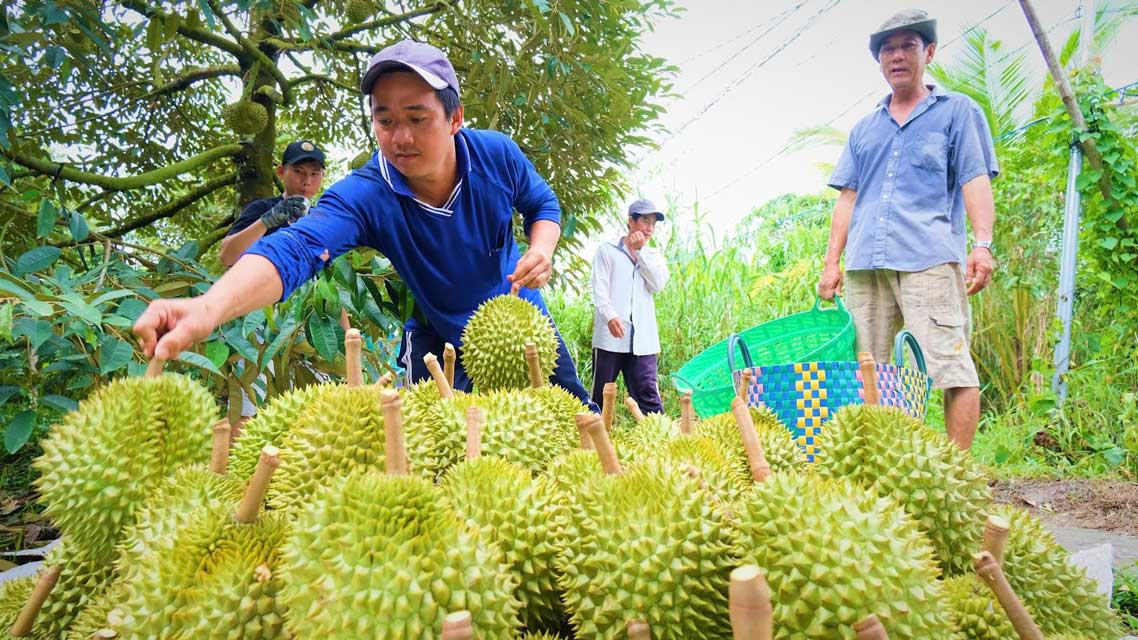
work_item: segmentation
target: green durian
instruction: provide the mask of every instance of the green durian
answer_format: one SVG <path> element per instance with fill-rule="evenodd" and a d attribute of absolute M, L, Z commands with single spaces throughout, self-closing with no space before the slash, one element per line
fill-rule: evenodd
<path fill-rule="evenodd" d="M 358 169 L 366 165 L 371 159 L 374 153 L 370 151 L 362 151 L 353 157 L 349 162 L 349 169 L 354 170 Z"/>
<path fill-rule="evenodd" d="M 229 474 L 243 481 L 247 481 L 253 475 L 263 447 L 269 445 L 280 448 L 286 433 L 296 426 L 297 419 L 307 404 L 315 395 L 331 385 L 311 385 L 302 388 L 288 391 L 275 397 L 244 425 L 242 432 L 238 435 L 230 453 L 227 470 Z"/>
<path fill-rule="evenodd" d="M 959 640 L 1014 640 L 1017 636 L 1006 614 L 988 587 L 975 575 L 961 575 L 944 580 L 943 587 L 949 615 L 958 633 Z"/>
<path fill-rule="evenodd" d="M 462 335 L 462 365 L 477 391 L 484 392 L 501 389 L 521 389 L 531 386 L 525 359 L 525 344 L 531 342 L 536 345 L 540 361 L 543 380 L 549 380 L 557 363 L 558 342 L 553 323 L 536 305 L 516 295 L 501 295 L 485 301 L 475 312 L 467 323 Z"/>
<path fill-rule="evenodd" d="M 112 586 L 115 575 L 114 564 L 105 557 L 107 553 L 101 550 L 86 550 L 72 545 L 71 540 L 64 536 L 60 543 L 48 553 L 45 559 L 45 567 L 60 566 L 61 572 L 58 580 L 44 603 L 36 622 L 37 633 L 42 631 L 54 638 L 63 634 L 80 613 L 94 603 L 99 602 L 104 592 Z"/>
<path fill-rule="evenodd" d="M 806 474 L 776 473 L 756 487 L 738 511 L 736 551 L 741 564 L 757 564 L 769 585 L 774 612 L 775 638 L 802 640 L 853 640 L 852 625 L 870 614 L 876 614 L 893 640 L 924 640 L 950 637 L 953 630 L 944 604 L 934 552 L 912 519 L 892 501 L 868 493 L 852 483 L 826 480 Z"/>
<path fill-rule="evenodd" d="M 39 576 L 28 576 L 9 580 L 0 584 L 0 637 L 9 638 L 8 630 L 14 624 L 35 587 Z M 42 609 L 33 625 L 31 635 L 27 637 L 37 640 L 44 640 L 57 637 L 44 629 Z"/>
<path fill-rule="evenodd" d="M 90 640 L 96 632 L 106 629 L 116 632 L 119 637 L 123 637 L 125 632 L 121 603 L 124 591 L 121 584 L 116 583 L 103 591 L 101 595 L 91 601 L 75 618 L 63 636 L 64 640 Z"/>
<path fill-rule="evenodd" d="M 472 614 L 474 628 L 485 638 L 508 638 L 517 634 L 519 601 L 513 596 L 518 585 L 498 546 L 484 538 L 478 528 L 466 524 L 451 507 L 439 489 L 420 477 L 355 472 L 318 490 L 298 514 L 285 548 L 285 601 L 290 607 L 289 629 L 296 637 L 326 640 L 377 638 L 393 640 L 438 638 L 446 614 L 465 609 Z"/>
<path fill-rule="evenodd" d="M 850 405 L 839 410 L 823 429 L 815 459 L 815 469 L 821 477 L 849 479 L 895 501 L 906 509 L 933 544 L 939 562 L 946 576 L 972 573 L 972 555 L 981 547 L 982 529 L 992 498 L 986 475 L 968 453 L 962 451 L 944 435 L 934 431 L 897 409 L 883 406 Z"/>
<path fill-rule="evenodd" d="M 251 136 L 260 132 L 268 124 L 268 112 L 265 106 L 255 101 L 247 99 L 243 99 L 227 105 L 222 114 L 223 119 L 230 130 L 238 135 Z"/>
<path fill-rule="evenodd" d="M 564 429 L 570 432 L 576 432 L 576 426 L 575 417 L 577 413 L 588 412 L 589 408 L 576 397 L 561 387 L 556 385 L 546 384 L 540 387 L 531 389 L 527 392 L 545 403 L 553 418 L 562 425 Z"/>
<path fill-rule="evenodd" d="M 345 4 L 346 16 L 350 24 L 357 24 L 365 21 L 374 16 L 376 12 L 376 7 L 370 0 L 348 0 Z"/>
<path fill-rule="evenodd" d="M 793 472 L 803 471 L 806 467 L 806 462 L 799 447 L 795 443 L 790 433 L 770 410 L 751 407 L 749 411 L 765 457 L 774 473 Z M 730 412 L 725 412 L 694 423 L 692 430 L 694 434 L 712 439 L 723 456 L 731 462 L 738 473 L 746 478 L 751 479 L 750 463 L 747 458 L 740 433 L 734 415 Z"/>

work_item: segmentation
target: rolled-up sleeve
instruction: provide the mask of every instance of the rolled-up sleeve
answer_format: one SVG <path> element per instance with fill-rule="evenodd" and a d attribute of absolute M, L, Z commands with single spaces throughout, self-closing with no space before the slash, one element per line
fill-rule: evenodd
<path fill-rule="evenodd" d="M 548 220 L 561 225 L 561 211 L 559 202 L 551 187 L 537 172 L 535 167 L 512 139 L 508 145 L 508 161 L 514 182 L 514 207 L 523 215 L 523 231 L 528 236 L 533 223 L 539 220 Z"/>
<path fill-rule="evenodd" d="M 986 117 L 978 105 L 969 101 L 964 106 L 967 110 L 966 115 L 954 119 L 954 127 L 951 133 L 952 166 L 956 179 L 956 186 L 960 187 L 977 177 L 986 174 L 993 179 L 999 174 L 999 169 L 990 128 Z"/>
<path fill-rule="evenodd" d="M 859 190 L 859 169 L 856 155 L 854 150 L 856 129 L 851 132 L 838 162 L 827 184 L 831 187 L 840 191 L 847 188 L 855 191 Z"/>

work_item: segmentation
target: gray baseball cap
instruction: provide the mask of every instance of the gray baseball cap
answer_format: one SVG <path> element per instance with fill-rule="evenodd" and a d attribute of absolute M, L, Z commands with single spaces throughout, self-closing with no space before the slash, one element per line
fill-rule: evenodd
<path fill-rule="evenodd" d="M 937 42 L 936 27 L 936 19 L 931 19 L 925 10 L 915 9 L 906 9 L 895 14 L 880 25 L 877 31 L 870 35 L 869 48 L 874 58 L 879 60 L 880 47 L 889 36 L 899 31 L 913 31 L 921 35 L 926 44 Z"/>
<path fill-rule="evenodd" d="M 388 71 L 412 71 L 416 73 L 434 89 L 439 90 L 450 86 L 456 94 L 461 95 L 457 76 L 453 67 L 444 53 L 433 45 L 405 40 L 389 46 L 380 51 L 371 58 L 366 71 L 361 80 L 360 89 L 364 95 L 370 95 L 372 89 L 379 76 Z"/>
<path fill-rule="evenodd" d="M 637 216 L 649 214 L 655 214 L 658 221 L 664 220 L 664 215 L 656 205 L 651 201 L 647 199 L 641 199 L 632 203 L 629 207 L 628 212 L 629 216 Z"/>

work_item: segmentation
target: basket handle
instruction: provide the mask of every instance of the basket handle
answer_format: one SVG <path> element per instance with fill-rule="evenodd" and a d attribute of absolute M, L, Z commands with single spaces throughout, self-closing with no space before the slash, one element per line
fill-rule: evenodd
<path fill-rule="evenodd" d="M 913 357 L 913 363 L 920 372 L 927 375 L 927 371 L 925 359 L 921 348 L 917 340 L 913 334 L 907 330 L 903 329 L 897 333 L 894 342 L 894 363 L 898 366 L 903 366 L 904 360 L 904 349 L 907 345 L 910 349 Z"/>
<path fill-rule="evenodd" d="M 676 389 L 682 393 L 686 392 L 693 393 L 696 391 L 695 385 L 677 373 L 673 373 L 668 376 L 672 379 L 673 385 Z"/>
<path fill-rule="evenodd" d="M 834 310 L 846 312 L 846 308 L 843 302 L 841 301 L 841 297 L 835 294 L 832 300 L 835 304 Z M 829 309 L 822 309 L 821 307 L 823 300 L 820 296 L 816 295 L 816 299 L 812 310 L 816 312 L 823 311 L 832 311 Z"/>
<path fill-rule="evenodd" d="M 728 350 L 727 354 L 729 370 L 732 374 L 737 370 L 735 366 L 735 355 L 736 347 L 740 349 L 742 353 L 745 368 L 752 368 L 754 365 L 748 348 L 742 336 L 733 332 L 728 339 Z"/>

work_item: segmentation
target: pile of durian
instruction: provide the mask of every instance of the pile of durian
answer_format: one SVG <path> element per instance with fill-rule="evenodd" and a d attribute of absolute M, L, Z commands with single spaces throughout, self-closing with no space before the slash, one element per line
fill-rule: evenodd
<path fill-rule="evenodd" d="M 815 463 L 808 466 L 786 429 L 769 413 L 736 400 L 731 412 L 696 421 L 686 397 L 681 418 L 615 411 L 615 387 L 609 389 L 599 417 L 562 389 L 546 385 L 557 349 L 552 326 L 534 306 L 504 296 L 480 307 L 464 333 L 463 363 L 479 393 L 453 392 L 454 349 L 426 358 L 432 379 L 400 388 L 361 382 L 358 332 L 348 331 L 346 383 L 304 387 L 273 399 L 230 444 L 229 428 L 208 391 L 189 378 L 173 374 L 114 381 L 88 398 L 44 439 L 38 486 L 47 514 L 63 533 L 40 575 L 0 585 L 0 633 L 37 638 L 247 638 L 350 639 L 521 638 L 795 639 L 1116 640 L 1121 629 L 1094 584 L 1030 514 L 995 505 L 981 469 L 945 438 L 895 410 L 869 405 L 845 407 L 826 426 Z"/>

